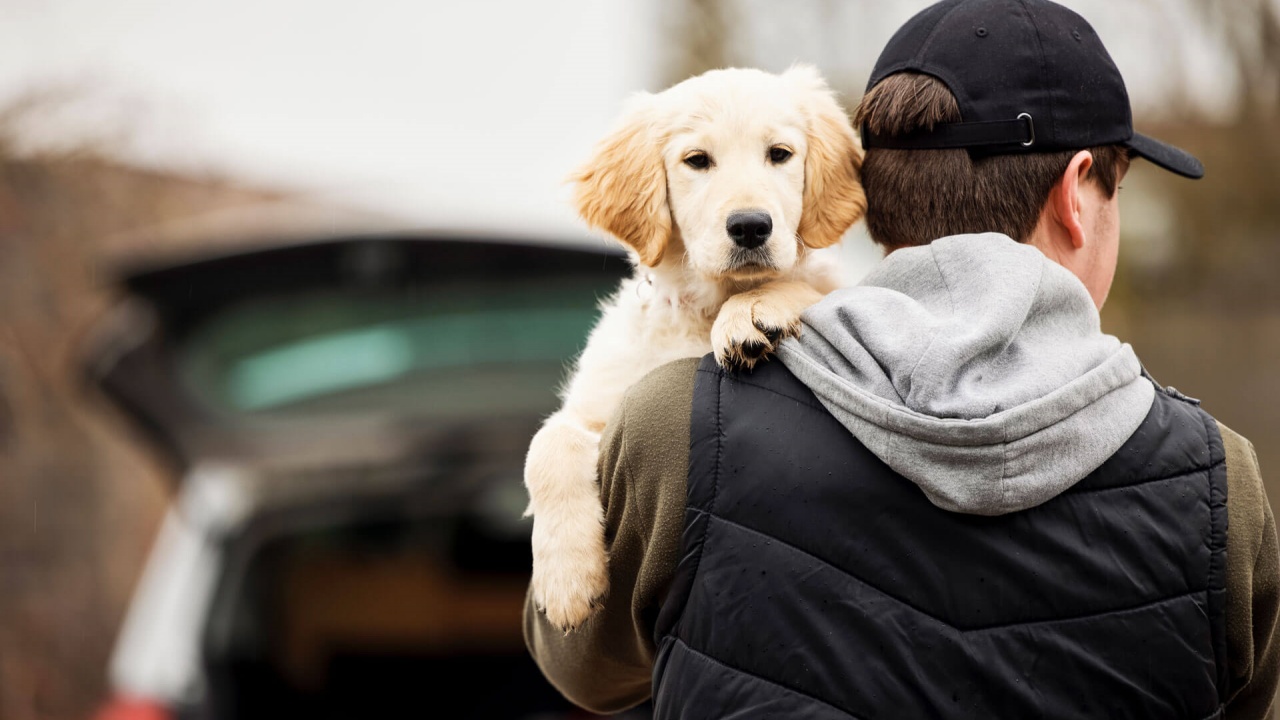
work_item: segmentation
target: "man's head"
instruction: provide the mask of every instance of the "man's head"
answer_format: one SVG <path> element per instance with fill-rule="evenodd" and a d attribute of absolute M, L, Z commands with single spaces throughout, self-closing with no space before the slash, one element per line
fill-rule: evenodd
<path fill-rule="evenodd" d="M 1128 149 L 1114 143 L 1093 148 L 1028 154 L 1003 154 L 975 157 L 966 149 L 869 149 L 863 162 L 862 181 L 868 201 L 866 220 L 870 236 L 888 251 L 904 247 L 925 245 L 941 237 L 969 233 L 1000 232 L 1020 242 L 1030 242 L 1082 278 L 1100 308 L 1112 279 L 1119 238 L 1117 189 L 1129 164 Z M 963 120 L 955 97 L 943 83 L 929 75 L 905 71 L 888 77 L 865 95 L 856 113 L 855 124 L 879 136 L 900 136 Z"/>
<path fill-rule="evenodd" d="M 1182 151 L 1134 133 L 1124 83 L 1097 35 L 1081 16 L 1048 0 L 945 0 L 920 13 L 901 28 L 882 52 L 856 116 L 867 149 L 861 177 L 868 200 L 867 224 L 872 237 L 889 251 L 963 233 L 998 232 L 1034 245 L 1082 278 L 1100 308 L 1112 280 L 1119 241 L 1117 188 L 1131 157 L 1140 157 L 1190 178 L 1204 174 L 1199 162 Z"/>

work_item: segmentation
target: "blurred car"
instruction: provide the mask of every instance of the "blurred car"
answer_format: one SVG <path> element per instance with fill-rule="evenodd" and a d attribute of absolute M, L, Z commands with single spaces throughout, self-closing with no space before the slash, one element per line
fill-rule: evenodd
<path fill-rule="evenodd" d="M 522 469 L 524 451 L 541 418 L 556 409 L 555 389 L 594 321 L 597 305 L 627 270 L 624 257 L 604 250 L 496 239 L 384 236 L 297 243 L 127 271 L 121 278 L 122 300 L 94 331 L 87 354 L 89 379 L 177 468 L 178 486 L 119 635 L 110 670 L 113 695 L 99 716 L 104 719 L 338 717 L 583 718 L 547 684 L 527 655 L 521 637 L 521 612 L 530 564 Z"/>

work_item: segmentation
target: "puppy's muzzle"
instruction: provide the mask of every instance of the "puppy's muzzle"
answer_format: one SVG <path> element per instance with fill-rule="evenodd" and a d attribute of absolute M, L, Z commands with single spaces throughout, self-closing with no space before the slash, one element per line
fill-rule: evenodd
<path fill-rule="evenodd" d="M 727 218 L 726 229 L 728 234 L 735 244 L 742 248 L 750 250 L 758 248 L 768 240 L 772 232 L 772 219 L 769 213 L 757 210 L 746 210 L 731 213 Z"/>

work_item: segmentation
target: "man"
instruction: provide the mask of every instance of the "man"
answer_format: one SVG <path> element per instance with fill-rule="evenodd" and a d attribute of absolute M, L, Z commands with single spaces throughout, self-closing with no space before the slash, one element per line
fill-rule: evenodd
<path fill-rule="evenodd" d="M 1117 185 L 1134 157 L 1193 178 L 1203 173 L 1194 157 L 1133 132 L 1124 82 L 1092 28 L 1078 15 L 1046 0 L 945 0 L 907 22 L 883 51 L 857 115 L 867 152 L 863 168 L 870 233 L 888 255 L 860 286 L 837 292 L 807 312 L 801 338 L 781 344 L 779 359 L 748 374 L 724 373 L 708 360 L 679 362 L 659 369 L 634 388 L 604 437 L 600 472 L 611 556 L 611 592 L 589 624 L 565 636 L 526 606 L 526 641 L 544 673 L 569 699 L 599 712 L 617 711 L 653 696 L 659 718 L 1084 718 L 1268 718 L 1279 672 L 1280 565 L 1274 523 L 1251 444 L 1201 411 L 1198 401 L 1153 383 L 1128 345 L 1100 332 L 1098 315 L 1114 276 L 1119 238 Z"/>

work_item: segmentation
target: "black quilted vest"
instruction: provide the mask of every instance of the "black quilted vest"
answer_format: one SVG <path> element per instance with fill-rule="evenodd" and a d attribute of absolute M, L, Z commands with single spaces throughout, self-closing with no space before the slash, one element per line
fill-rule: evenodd
<path fill-rule="evenodd" d="M 934 507 L 917 487 L 870 454 L 779 362 L 768 363 L 751 375 L 724 374 L 708 358 L 698 371 L 692 413 L 688 499 L 682 558 L 657 623 L 658 656 L 654 671 L 655 716 L 658 720 L 728 718 L 902 719 L 925 718 L 1145 718 L 1201 720 L 1220 716 L 1226 687 L 1225 628 L 1226 477 L 1222 442 L 1215 421 L 1192 402 L 1159 391 L 1145 422 L 1113 457 L 1066 493 L 1036 508 L 995 518 L 952 513 Z"/>

